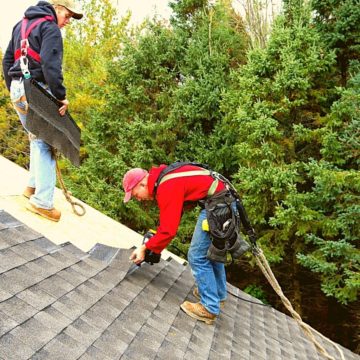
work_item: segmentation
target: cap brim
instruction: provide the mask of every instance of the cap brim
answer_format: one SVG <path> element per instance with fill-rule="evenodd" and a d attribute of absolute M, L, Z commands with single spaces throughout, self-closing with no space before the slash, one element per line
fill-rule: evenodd
<path fill-rule="evenodd" d="M 77 20 L 80 20 L 83 16 L 83 14 L 77 13 L 73 13 L 72 17 Z"/>
<path fill-rule="evenodd" d="M 132 191 L 129 191 L 125 193 L 125 196 L 123 202 L 126 203 L 131 199 Z"/>
<path fill-rule="evenodd" d="M 64 6 L 64 7 L 72 13 L 72 18 L 79 20 L 80 19 L 83 17 L 83 14 L 79 12 L 74 9 Z"/>

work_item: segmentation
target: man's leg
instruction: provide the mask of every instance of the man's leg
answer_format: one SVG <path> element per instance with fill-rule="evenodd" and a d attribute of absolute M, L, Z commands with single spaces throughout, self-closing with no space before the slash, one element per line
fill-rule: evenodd
<path fill-rule="evenodd" d="M 220 301 L 225 301 L 227 297 L 226 276 L 225 266 L 223 263 L 213 262 L 212 262 L 214 270 L 214 272 L 217 284 L 218 294 Z"/>
<path fill-rule="evenodd" d="M 219 294 L 218 283 L 223 287 L 222 284 L 221 266 L 224 264 L 214 263 L 207 259 L 207 251 L 211 242 L 209 235 L 209 233 L 202 230 L 202 221 L 206 219 L 206 210 L 201 210 L 195 229 L 188 254 L 188 260 L 192 270 L 192 272 L 198 287 L 200 298 L 200 303 L 211 313 L 217 315 L 220 313 L 220 300 L 219 295 L 223 294 L 221 289 L 221 294 Z M 214 265 L 216 266 L 216 270 L 214 272 Z"/>
<path fill-rule="evenodd" d="M 51 147 L 43 141 L 38 139 L 27 130 L 27 118 L 28 106 L 25 94 L 23 80 L 13 80 L 11 84 L 10 93 L 11 100 L 15 109 L 24 128 L 29 133 L 30 147 L 30 176 L 27 187 L 24 192 L 24 196 L 30 198 L 30 203 L 27 207 L 30 211 L 34 212 L 48 219 L 55 221 L 59 221 L 61 215 L 60 211 L 53 209 L 53 198 L 56 180 L 55 160 L 52 155 Z"/>
<path fill-rule="evenodd" d="M 56 181 L 56 174 L 55 163 L 50 146 L 42 140 L 38 139 L 34 139 L 30 141 L 31 153 L 31 169 L 35 178 L 35 194 L 31 196 L 30 203 L 39 208 L 46 209 L 53 209 L 53 198 Z"/>
<path fill-rule="evenodd" d="M 28 105 L 26 100 L 25 95 L 24 85 L 22 80 L 13 80 L 11 84 L 10 93 L 11 101 L 24 129 L 29 135 L 29 141 L 31 141 L 31 137 L 33 137 L 33 135 L 29 133 L 26 126 L 27 118 Z M 32 154 L 30 147 L 30 167 L 29 171 L 30 173 L 30 177 L 28 183 L 28 187 L 35 188 L 35 178 L 32 164 L 34 160 Z"/>
<path fill-rule="evenodd" d="M 29 134 L 30 148 L 30 155 L 29 172 L 30 176 L 29 177 L 28 183 L 28 187 L 35 189 L 35 178 L 34 165 L 33 165 L 35 160 L 34 157 L 34 155 L 32 149 L 32 145 L 31 147 L 32 140 L 31 140 L 33 136 L 32 134 Z"/>

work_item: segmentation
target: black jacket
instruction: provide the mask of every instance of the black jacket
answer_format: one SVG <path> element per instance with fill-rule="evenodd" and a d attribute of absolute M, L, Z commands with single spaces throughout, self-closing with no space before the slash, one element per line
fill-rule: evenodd
<path fill-rule="evenodd" d="M 61 32 L 57 24 L 57 19 L 55 10 L 52 5 L 44 1 L 40 1 L 36 6 L 32 6 L 27 9 L 24 15 L 29 19 L 28 26 L 36 19 L 49 15 L 54 17 L 55 21 L 45 21 L 36 26 L 32 31 L 28 37 L 29 47 L 41 55 L 41 64 L 28 56 L 30 73 L 33 78 L 47 84 L 53 94 L 58 100 L 62 100 L 66 98 L 66 90 L 63 84 L 62 66 L 63 48 L 63 44 Z M 22 77 L 19 59 L 15 63 L 14 56 L 15 51 L 20 48 L 21 32 L 21 26 L 22 20 L 13 27 L 12 38 L 5 53 L 3 60 L 3 70 L 7 88 L 10 89 L 11 80 L 15 77 Z"/>

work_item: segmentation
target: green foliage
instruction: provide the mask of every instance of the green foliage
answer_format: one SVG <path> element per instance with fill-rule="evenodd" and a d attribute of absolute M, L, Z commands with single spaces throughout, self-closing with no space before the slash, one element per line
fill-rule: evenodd
<path fill-rule="evenodd" d="M 173 23 L 180 27 L 187 26 L 191 27 L 193 24 L 193 18 L 200 12 L 208 7 L 209 0 L 175 0 L 169 2 L 170 9 L 172 8 L 174 15 L 172 19 Z"/>
<path fill-rule="evenodd" d="M 307 143 L 298 141 L 293 128 L 300 125 L 312 131 L 311 142 L 315 141 L 321 109 L 318 103 L 319 95 L 327 90 L 322 87 L 333 58 L 331 54 L 324 54 L 319 37 L 316 32 L 301 20 L 292 27 L 287 27 L 285 18 L 279 18 L 276 24 L 266 49 L 259 49 L 251 51 L 248 56 L 248 63 L 232 73 L 236 85 L 226 93 L 222 106 L 223 112 L 227 114 L 221 125 L 220 133 L 230 134 L 226 146 L 222 146 L 220 137 L 212 142 L 219 151 L 216 159 L 219 163 L 224 158 L 229 158 L 227 171 L 232 174 L 240 170 L 236 177 L 240 182 L 240 189 L 246 193 L 244 200 L 250 212 L 250 217 L 260 224 L 266 223 L 273 214 L 277 203 L 282 200 L 287 192 L 293 191 L 296 183 L 302 178 L 297 165 L 298 161 L 307 160 L 309 156 L 319 157 L 317 146 L 310 147 Z M 327 98 L 323 95 L 320 100 L 326 105 Z"/>
<path fill-rule="evenodd" d="M 250 285 L 248 285 L 243 291 L 248 294 L 258 299 L 263 303 L 265 304 L 269 304 L 268 299 L 267 301 L 266 293 L 261 286 L 260 286 L 252 284 Z"/>
<path fill-rule="evenodd" d="M 248 42 L 243 32 L 241 19 L 236 17 L 232 9 L 220 2 L 217 6 L 199 14 L 180 69 L 182 77 L 180 85 L 174 94 L 175 100 L 169 120 L 178 128 L 177 138 L 178 144 L 176 150 L 176 158 L 187 158 L 209 163 L 213 168 L 218 169 L 219 163 L 213 161 L 214 152 L 208 152 L 211 145 L 210 138 L 216 130 L 217 124 L 222 121 L 223 115 L 220 110 L 222 95 L 230 84 L 230 70 L 245 62 L 245 50 Z"/>
<path fill-rule="evenodd" d="M 260 237 L 260 241 L 270 261 L 281 264 L 285 257 L 288 262 L 305 266 L 322 278 L 322 291 L 344 303 L 355 300 L 358 288 L 356 274 L 358 263 L 355 241 L 358 236 L 358 178 L 355 169 L 358 165 L 358 93 L 357 62 L 351 65 L 352 78 L 344 88 L 338 75 L 337 54 L 324 42 L 325 38 L 313 24 L 309 9 L 301 3 L 288 2 L 284 16 L 278 18 L 266 48 L 247 51 L 248 41 L 240 18 L 236 16 L 226 0 L 213 6 L 201 1 L 176 2 L 172 4 L 175 13 L 170 29 L 154 19 L 128 36 L 124 35 L 118 57 L 101 62 L 103 74 L 95 96 L 100 105 L 88 114 L 88 122 L 84 130 L 85 157 L 82 167 L 72 175 L 71 182 L 75 192 L 92 205 L 140 232 L 156 225 L 157 213 L 151 205 L 144 207 L 133 201 L 125 207 L 121 201 L 123 195 L 120 185 L 123 174 L 131 167 L 149 167 L 155 164 L 169 163 L 177 159 L 205 162 L 232 179 L 243 196 L 245 205 Z M 169 248 L 179 254 L 186 254 L 196 215 L 196 210 L 184 215 L 180 232 Z"/>
<path fill-rule="evenodd" d="M 356 300 L 358 288 L 356 273 L 358 269 L 357 251 L 353 243 L 359 236 L 359 221 L 358 174 L 350 169 L 358 163 L 358 127 L 359 111 L 357 95 L 354 88 L 336 89 L 332 75 L 336 73 L 334 53 L 327 50 L 316 28 L 312 27 L 309 9 L 291 8 L 291 1 L 285 16 L 277 19 L 266 49 L 259 49 L 249 52 L 247 64 L 232 74 L 237 85 L 225 94 L 222 109 L 227 115 L 221 125 L 221 134 L 231 133 L 231 139 L 227 138 L 227 147 L 221 147 L 220 141 L 213 141 L 217 148 L 221 148 L 217 161 L 230 157 L 228 172 L 233 173 L 239 168 L 234 178 L 238 181 L 238 188 L 244 195 L 244 202 L 250 217 L 257 226 L 261 244 L 272 256 L 272 261 L 280 261 L 284 257 L 292 256 L 290 246 L 302 265 L 321 275 L 323 291 L 344 303 Z M 314 238 L 323 240 L 316 243 L 309 241 Z"/>
<path fill-rule="evenodd" d="M 303 197 L 303 202 L 307 208 L 311 208 L 314 215 L 311 230 L 306 234 L 305 241 L 311 245 L 312 252 L 298 255 L 301 264 L 321 274 L 323 292 L 329 296 L 335 296 L 340 302 L 345 303 L 356 300 L 360 287 L 359 277 L 360 261 L 360 254 L 358 247 L 360 236 L 360 176 L 358 171 L 360 135 L 359 126 L 360 119 L 359 72 L 348 84 L 348 88 L 339 90 L 342 97 L 332 105 L 331 110 L 326 118 L 325 126 L 322 130 L 322 145 L 321 152 L 323 159 L 319 162 L 312 161 L 307 164 L 306 170 L 314 183 L 311 194 Z"/>
<path fill-rule="evenodd" d="M 173 69 L 177 46 L 174 43 L 177 38 L 170 38 L 171 33 L 159 25 L 149 25 L 145 35 L 137 41 L 130 38 L 124 40 L 124 47 L 121 59 L 108 63 L 106 71 L 112 82 L 106 82 L 104 88 L 99 90 L 98 96 L 103 97 L 104 101 L 102 108 L 91 113 L 90 121 L 84 132 L 85 150 L 88 155 L 81 168 L 77 172 L 76 187 L 80 194 L 102 211 L 108 213 L 109 209 L 113 208 L 112 216 L 139 230 L 155 226 L 150 216 L 135 203 L 131 203 L 126 208 L 122 203 L 123 193 L 120 186 L 122 177 L 129 167 L 141 166 L 148 167 L 154 162 L 158 162 L 165 154 L 160 143 L 172 145 L 165 121 L 171 101 L 169 94 L 163 93 L 162 89 L 176 86 L 176 74 Z M 89 184 L 92 189 L 90 197 L 88 188 Z M 160 66 L 167 63 L 167 68 Z"/>
<path fill-rule="evenodd" d="M 352 72 L 355 74 L 350 79 L 346 88 L 339 88 L 340 99 L 333 104 L 329 115 L 326 119 L 326 125 L 322 137 L 322 142 L 323 146 L 321 152 L 324 160 L 346 169 L 351 169 L 358 170 L 360 162 L 360 82 L 360 69 L 355 65 Z"/>
<path fill-rule="evenodd" d="M 315 11 L 315 17 L 314 22 L 318 30 L 329 49 L 335 50 L 337 56 L 338 70 L 338 75 L 341 79 L 341 83 L 344 87 L 350 76 L 349 68 L 352 60 L 358 60 L 360 55 L 360 8 L 358 0 L 312 0 L 312 7 Z"/>
<path fill-rule="evenodd" d="M 68 98 L 70 102 L 70 112 L 77 121 L 81 128 L 85 127 L 89 118 L 91 109 L 101 109 L 104 103 L 102 94 L 110 89 L 104 86 L 106 83 L 108 74 L 107 69 L 108 64 L 115 58 L 120 56 L 120 51 L 122 40 L 125 36 L 126 26 L 129 20 L 128 16 L 120 20 L 116 17 L 116 11 L 110 0 L 89 0 L 83 5 L 85 16 L 81 21 L 75 21 L 71 23 L 71 26 L 66 28 L 66 35 L 64 39 L 64 75 Z"/>
<path fill-rule="evenodd" d="M 104 100 L 102 107 L 91 114 L 90 120 L 84 131 L 85 152 L 87 156 L 76 176 L 74 187 L 78 193 L 87 198 L 89 180 L 94 190 L 88 200 L 104 212 L 114 209 L 113 215 L 124 223 L 140 231 L 153 226 L 157 214 L 152 210 L 144 209 L 134 202 L 125 207 L 121 202 L 121 195 L 113 208 L 113 195 L 119 191 L 122 176 L 129 167 L 141 167 L 148 168 L 154 164 L 169 163 L 179 158 L 202 161 L 201 154 L 205 154 L 208 147 L 208 136 L 222 116 L 219 111 L 220 95 L 227 85 L 231 67 L 237 66 L 244 59 L 243 50 L 246 44 L 245 37 L 242 33 L 241 21 L 230 8 L 218 5 L 208 10 L 199 10 L 198 16 L 192 20 L 192 33 L 184 31 L 182 25 L 167 29 L 162 23 L 155 20 L 147 23 L 124 40 L 120 58 L 107 63 L 107 78 L 111 79 L 97 94 Z M 190 215 L 191 221 L 184 218 L 183 225 L 178 237 L 189 240 L 192 232 L 194 215 Z M 176 239 L 176 246 L 186 253 L 187 249 Z M 95 192 L 105 191 L 100 202 Z"/>

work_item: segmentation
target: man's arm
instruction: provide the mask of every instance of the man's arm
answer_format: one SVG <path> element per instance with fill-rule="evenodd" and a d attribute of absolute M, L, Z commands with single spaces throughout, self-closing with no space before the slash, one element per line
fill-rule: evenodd
<path fill-rule="evenodd" d="M 176 235 L 180 223 L 184 201 L 184 189 L 180 187 L 173 188 L 170 181 L 161 185 L 158 190 L 158 196 L 157 200 L 159 205 L 160 214 L 159 218 L 160 224 L 155 235 L 149 239 L 146 244 L 146 248 L 158 254 L 167 246 Z"/>
<path fill-rule="evenodd" d="M 66 90 L 63 84 L 62 62 L 63 56 L 63 43 L 60 30 L 56 24 L 52 22 L 43 23 L 41 51 L 40 51 L 42 71 L 44 75 L 45 81 L 49 87 L 53 95 L 61 102 L 66 100 Z"/>
<path fill-rule="evenodd" d="M 3 66 L 3 73 L 7 89 L 10 91 L 11 79 L 11 78 L 8 74 L 9 71 L 12 66 L 13 66 L 14 62 L 14 52 L 13 47 L 12 40 L 10 40 L 9 44 L 5 53 L 4 56 L 2 64 Z"/>

